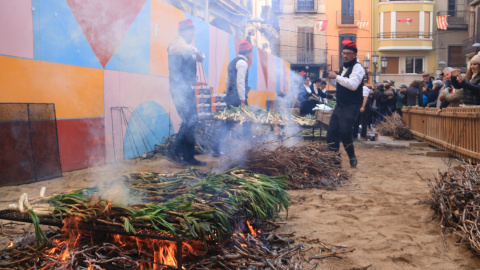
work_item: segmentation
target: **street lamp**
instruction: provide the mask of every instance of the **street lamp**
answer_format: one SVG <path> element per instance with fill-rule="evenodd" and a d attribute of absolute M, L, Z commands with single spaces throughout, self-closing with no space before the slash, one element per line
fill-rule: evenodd
<path fill-rule="evenodd" d="M 373 75 L 373 84 L 376 84 L 378 82 L 379 78 L 377 76 L 377 66 L 379 58 L 379 55 L 375 53 L 372 56 L 373 70 L 374 74 Z"/>
<path fill-rule="evenodd" d="M 364 82 L 368 82 L 368 70 L 367 72 L 369 65 L 370 62 L 368 54 L 366 55 L 365 56 L 363 61 L 363 65 L 366 72 L 365 71 Z"/>

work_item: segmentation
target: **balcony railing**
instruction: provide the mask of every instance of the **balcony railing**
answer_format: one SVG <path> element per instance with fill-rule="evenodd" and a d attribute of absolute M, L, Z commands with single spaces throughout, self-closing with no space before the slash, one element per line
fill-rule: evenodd
<path fill-rule="evenodd" d="M 294 0 L 295 4 L 295 12 L 301 12 L 312 13 L 316 13 L 318 9 L 317 8 L 318 5 L 317 1 L 319 0 Z"/>
<path fill-rule="evenodd" d="M 292 64 L 320 64 L 325 62 L 325 56 L 323 51 L 317 50 L 308 50 L 310 51 L 302 50 L 281 50 L 280 55 L 280 57 L 286 61 L 291 63 Z"/>
<path fill-rule="evenodd" d="M 474 18 L 475 12 L 471 11 L 438 11 L 436 16 L 443 16 L 448 15 L 447 18 L 448 27 L 455 28 L 453 29 L 463 28 L 467 29 L 468 27 L 469 21 Z"/>
<path fill-rule="evenodd" d="M 381 39 L 431 39 L 432 37 L 432 32 L 422 32 L 414 31 L 412 32 L 382 32 L 378 34 L 378 38 Z"/>
<path fill-rule="evenodd" d="M 464 40 L 462 46 L 462 54 L 465 55 L 477 51 L 477 48 L 472 47 L 473 44 L 478 43 L 480 42 L 480 36 L 478 35 L 476 35 Z"/>
<path fill-rule="evenodd" d="M 359 19 L 360 21 L 360 11 L 358 10 L 354 10 L 353 16 L 342 15 L 341 9 L 336 12 L 336 25 L 339 27 L 357 27 L 357 23 Z"/>

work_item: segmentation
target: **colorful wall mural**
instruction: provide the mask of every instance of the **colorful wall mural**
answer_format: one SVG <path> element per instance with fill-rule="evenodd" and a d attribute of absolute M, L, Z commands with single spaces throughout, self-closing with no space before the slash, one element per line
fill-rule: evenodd
<path fill-rule="evenodd" d="M 176 35 L 178 22 L 185 18 L 193 18 L 196 30 L 194 45 L 207 57 L 198 69 L 198 81 L 212 87 L 215 93 L 224 93 L 228 62 L 236 56 L 236 47 L 240 40 L 159 0 L 45 0 L 0 0 L 0 87 L 2 91 L 0 103 L 55 103 L 60 157 L 63 172 L 137 156 L 177 131 L 181 122 L 169 94 L 167 47 Z M 265 108 L 267 100 L 275 100 L 277 93 L 288 91 L 290 67 L 288 63 L 255 47 L 249 70 L 249 83 L 252 90 L 249 96 L 249 104 Z M 148 141 L 136 146 L 134 138 L 139 136 Z"/>

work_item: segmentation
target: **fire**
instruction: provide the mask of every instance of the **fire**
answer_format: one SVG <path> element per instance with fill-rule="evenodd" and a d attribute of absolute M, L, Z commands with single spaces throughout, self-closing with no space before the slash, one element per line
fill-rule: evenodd
<path fill-rule="evenodd" d="M 9 248 L 13 246 L 13 242 L 11 242 L 8 246 L 7 248 Z"/>
<path fill-rule="evenodd" d="M 254 237 L 258 236 L 257 235 L 256 231 L 254 230 L 252 226 L 251 226 L 249 221 L 246 221 L 248 227 L 250 231 L 250 234 Z"/>

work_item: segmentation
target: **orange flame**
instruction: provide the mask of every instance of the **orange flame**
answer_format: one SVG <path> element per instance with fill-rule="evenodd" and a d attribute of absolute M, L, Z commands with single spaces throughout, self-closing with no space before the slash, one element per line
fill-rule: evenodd
<path fill-rule="evenodd" d="M 9 248 L 13 246 L 13 242 L 11 242 L 8 246 L 7 248 Z"/>
<path fill-rule="evenodd" d="M 250 234 L 254 237 L 256 237 L 257 233 L 256 232 L 250 224 L 250 222 L 248 221 L 246 221 L 248 227 L 250 231 Z"/>

